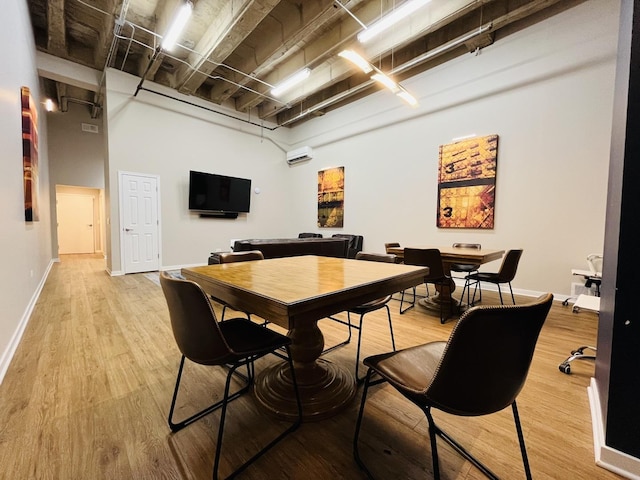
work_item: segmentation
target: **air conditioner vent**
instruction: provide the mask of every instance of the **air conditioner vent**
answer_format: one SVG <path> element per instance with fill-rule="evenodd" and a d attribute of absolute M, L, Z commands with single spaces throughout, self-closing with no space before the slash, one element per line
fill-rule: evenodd
<path fill-rule="evenodd" d="M 82 123 L 82 131 L 84 132 L 95 133 L 99 133 L 99 129 L 98 125 L 90 124 L 86 123 Z"/>
<path fill-rule="evenodd" d="M 291 165 L 313 158 L 313 152 L 311 147 L 307 146 L 294 150 L 286 152 L 286 159 L 288 164 Z"/>

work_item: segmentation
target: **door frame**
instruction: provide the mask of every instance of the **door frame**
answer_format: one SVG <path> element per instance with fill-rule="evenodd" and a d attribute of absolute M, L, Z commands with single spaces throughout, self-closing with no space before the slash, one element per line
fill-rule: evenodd
<path fill-rule="evenodd" d="M 124 226 L 124 203 L 122 185 L 124 175 L 129 175 L 143 177 L 154 178 L 156 182 L 156 203 L 158 211 L 158 270 L 160 270 L 162 263 L 162 248 L 161 223 L 160 184 L 160 176 L 153 174 L 118 170 L 118 198 L 119 220 L 120 263 L 123 274 L 127 274 L 126 269 Z"/>

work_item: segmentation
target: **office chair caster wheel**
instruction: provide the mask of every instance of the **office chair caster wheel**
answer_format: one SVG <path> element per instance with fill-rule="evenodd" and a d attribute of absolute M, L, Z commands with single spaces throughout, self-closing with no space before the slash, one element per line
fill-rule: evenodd
<path fill-rule="evenodd" d="M 569 374 L 571 373 L 570 366 L 570 364 L 565 362 L 564 362 L 559 365 L 559 369 L 562 373 Z"/>

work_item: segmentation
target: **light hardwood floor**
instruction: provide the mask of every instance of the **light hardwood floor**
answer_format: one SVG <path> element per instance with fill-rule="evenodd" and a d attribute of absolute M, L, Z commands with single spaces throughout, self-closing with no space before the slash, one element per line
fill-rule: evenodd
<path fill-rule="evenodd" d="M 179 358 L 170 327 L 166 305 L 160 287 L 141 274 L 111 277 L 105 272 L 103 259 L 83 256 L 64 256 L 54 265 L 0 389 L 0 477 L 4 479 L 211 479 L 218 411 L 172 435 L 166 421 Z M 598 316 L 588 312 L 574 313 L 556 301 L 540 336 L 527 384 L 517 399 L 534 479 L 616 479 L 620 477 L 595 465 L 587 388 L 595 369 L 591 362 L 574 362 L 571 376 L 559 372 L 558 365 L 576 346 L 595 343 Z M 365 479 L 352 458 L 352 438 L 361 391 L 350 407 L 331 419 L 303 425 L 240 476 L 247 479 Z M 431 458 L 424 415 L 388 387 L 375 387 L 371 394 L 361 438 L 363 456 L 378 479 L 432 479 Z M 483 418 L 456 418 L 436 412 L 436 420 L 504 479 L 525 478 L 509 409 Z M 267 439 L 286 425 L 256 412 L 250 393 L 230 404 L 220 475 L 224 476 L 255 450 L 256 444 Z M 399 301 L 391 301 L 397 348 L 447 338 L 454 322 L 443 324 L 417 307 L 403 315 L 398 314 Z M 218 391 L 225 372 L 188 364 L 184 374 L 186 391 L 179 414 L 207 403 Z M 384 313 L 380 310 L 366 319 L 362 357 L 391 349 Z M 440 441 L 441 470 L 444 479 L 483 479 L 481 473 Z M 333 361 L 343 363 L 353 371 L 355 348 L 354 342 L 327 355 Z M 329 346 L 346 334 L 344 327 L 329 320 L 320 322 Z M 485 291 L 484 303 L 496 302 L 496 296 Z M 257 371 L 271 360 L 263 359 L 256 366 Z"/>

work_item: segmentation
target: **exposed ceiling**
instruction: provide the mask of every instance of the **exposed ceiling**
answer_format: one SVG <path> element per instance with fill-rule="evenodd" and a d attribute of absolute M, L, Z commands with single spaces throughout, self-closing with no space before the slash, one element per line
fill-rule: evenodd
<path fill-rule="evenodd" d="M 234 109 L 240 119 L 250 118 L 280 126 L 290 126 L 342 106 L 384 88 L 337 53 L 347 48 L 355 49 L 373 65 L 399 82 L 457 56 L 477 52 L 516 31 L 552 16 L 587 0 L 433 0 L 406 20 L 365 45 L 359 43 L 356 34 L 405 2 L 396 0 L 193 0 L 193 13 L 174 50 L 166 52 L 158 47 L 182 0 L 27 0 L 38 50 L 102 72 L 111 67 L 139 77 L 141 88 L 153 90 L 153 82 L 170 87 L 181 93 Z M 59 110 L 66 111 L 69 102 L 81 103 L 91 109 L 93 118 L 101 115 L 102 95 L 56 78 L 44 78 L 45 93 L 57 100 Z M 305 82 L 277 99 L 271 93 L 272 87 L 305 67 L 311 68 L 311 74 Z"/>

